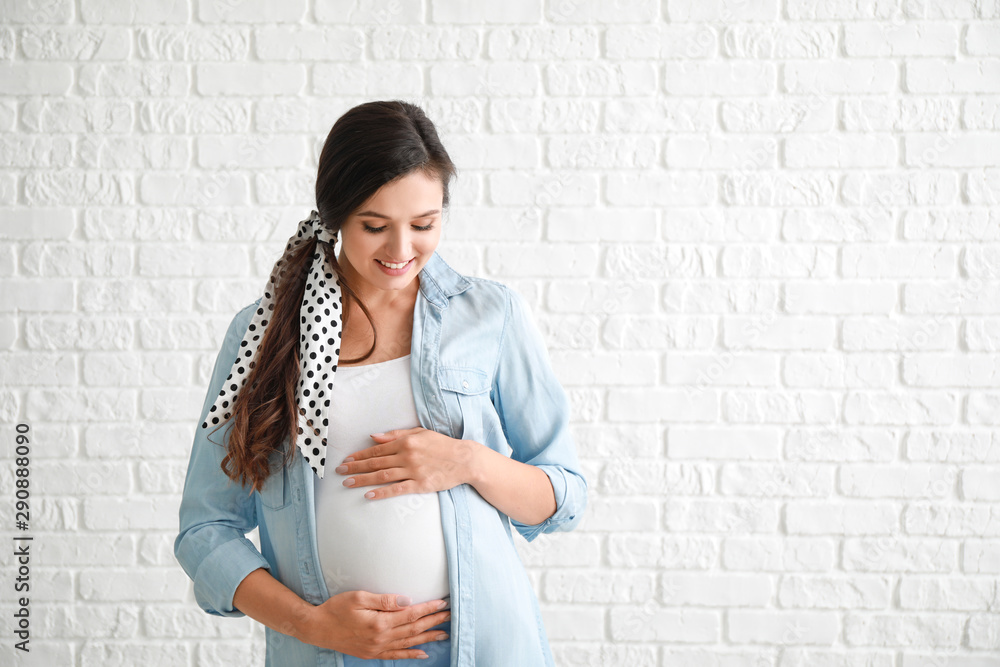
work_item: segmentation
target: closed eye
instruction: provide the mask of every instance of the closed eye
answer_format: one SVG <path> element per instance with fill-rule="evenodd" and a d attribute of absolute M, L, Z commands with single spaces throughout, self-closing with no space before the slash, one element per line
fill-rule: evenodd
<path fill-rule="evenodd" d="M 365 231 L 371 233 L 378 233 L 384 231 L 386 228 L 386 226 L 378 227 L 372 227 L 365 223 L 364 228 Z M 420 231 L 428 231 L 434 228 L 434 223 L 430 223 L 423 226 L 413 225 L 413 229 Z"/>

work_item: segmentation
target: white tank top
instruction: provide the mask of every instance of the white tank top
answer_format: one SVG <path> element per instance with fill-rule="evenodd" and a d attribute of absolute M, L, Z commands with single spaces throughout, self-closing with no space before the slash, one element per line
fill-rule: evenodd
<path fill-rule="evenodd" d="M 450 592 L 447 561 L 437 492 L 404 495 L 370 501 L 363 494 L 382 485 L 345 487 L 342 482 L 349 477 L 333 471 L 348 454 L 378 444 L 369 434 L 420 426 L 412 393 L 410 355 L 375 364 L 338 367 L 332 388 L 326 471 L 324 479 L 315 478 L 317 540 L 321 567 L 331 596 L 352 590 L 409 595 L 414 604 L 448 596 Z"/>

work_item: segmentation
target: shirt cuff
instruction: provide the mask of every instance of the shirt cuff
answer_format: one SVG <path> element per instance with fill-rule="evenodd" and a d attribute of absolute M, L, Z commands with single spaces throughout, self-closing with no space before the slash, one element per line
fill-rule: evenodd
<path fill-rule="evenodd" d="M 540 523 L 532 525 L 526 524 L 510 519 L 520 534 L 529 542 L 533 540 L 541 533 L 559 530 L 570 530 L 576 523 L 579 518 L 580 509 L 576 503 L 567 503 L 568 483 L 566 477 L 567 473 L 565 469 L 557 465 L 540 464 L 536 466 L 544 471 L 550 479 L 553 488 L 557 509 L 552 515 Z"/>
<path fill-rule="evenodd" d="M 244 537 L 231 540 L 217 547 L 203 561 L 199 567 L 194 580 L 194 589 L 196 600 L 203 610 L 210 614 L 227 617 L 241 617 L 246 615 L 233 607 L 233 597 L 238 586 L 248 574 L 262 566 L 270 571 L 270 565 L 249 539 Z"/>

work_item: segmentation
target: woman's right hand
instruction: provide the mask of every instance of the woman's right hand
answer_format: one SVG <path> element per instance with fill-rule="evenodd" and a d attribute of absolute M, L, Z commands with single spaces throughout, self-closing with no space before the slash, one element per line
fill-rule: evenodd
<path fill-rule="evenodd" d="M 399 605 L 396 594 L 377 594 L 365 591 L 348 591 L 333 596 L 321 604 L 311 608 L 296 637 L 304 642 L 364 659 L 410 659 L 426 657 L 425 652 L 408 647 L 440 639 L 441 630 L 427 631 L 450 617 L 450 610 L 438 611 L 443 600 L 434 600 L 409 606 Z"/>

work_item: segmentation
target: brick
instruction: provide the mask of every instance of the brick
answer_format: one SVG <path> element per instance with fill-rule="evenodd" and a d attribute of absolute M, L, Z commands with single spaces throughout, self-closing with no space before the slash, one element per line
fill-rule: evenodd
<path fill-rule="evenodd" d="M 502 62 L 492 63 L 485 66 L 466 63 L 451 63 L 440 62 L 431 65 L 428 70 L 430 89 L 435 95 L 448 96 L 484 95 L 495 96 L 533 96 L 542 82 L 538 66 L 533 64 L 510 62 Z"/>
<path fill-rule="evenodd" d="M 958 570 L 958 544 L 953 540 L 940 540 L 905 538 L 897 535 L 893 532 L 881 536 L 860 538 L 848 538 L 843 541 L 842 566 L 847 571 L 883 572 L 896 573 L 948 573 Z"/>
<path fill-rule="evenodd" d="M 940 135 L 926 134 L 904 137 L 904 165 L 916 167 L 988 167 L 996 165 L 993 157 L 1000 148 L 1000 138 L 986 134 L 969 133 L 959 136 L 954 134 Z"/>
<path fill-rule="evenodd" d="M 942 318 L 929 318 L 911 317 L 895 319 L 877 317 L 845 318 L 842 327 L 843 349 L 848 350 L 914 351 L 919 350 L 951 350 L 956 348 L 957 329 L 956 322 Z"/>
<path fill-rule="evenodd" d="M 16 386 L 69 386 L 77 384 L 77 360 L 73 355 L 14 352 L 0 352 L 0 385 L 11 387 Z"/>
<path fill-rule="evenodd" d="M 671 532 L 687 532 L 691 533 L 706 532 L 729 534 L 774 532 L 777 528 L 780 510 L 778 502 L 768 500 L 738 501 L 707 499 L 667 499 L 664 508 L 664 527 Z"/>
<path fill-rule="evenodd" d="M 837 559 L 837 547 L 833 540 L 818 538 L 751 536 L 753 537 L 729 537 L 724 540 L 722 551 L 722 565 L 726 570 L 743 571 L 793 572 L 800 571 L 823 572 L 831 569 Z"/>
<path fill-rule="evenodd" d="M 718 612 L 663 610 L 651 602 L 639 607 L 613 607 L 610 611 L 610 631 L 612 639 L 616 641 L 675 642 L 703 643 L 720 641 L 721 619 Z"/>
<path fill-rule="evenodd" d="M 726 277 L 748 278 L 777 277 L 789 278 L 798 277 L 820 278 L 834 276 L 836 261 L 836 253 L 834 248 L 804 244 L 762 245 L 739 244 L 727 246 L 722 250 L 721 261 L 722 275 Z"/>
<path fill-rule="evenodd" d="M 544 68 L 545 89 L 552 96 L 601 96 L 618 95 L 637 96 L 653 94 L 657 89 L 656 69 L 650 62 L 634 61 L 616 64 L 597 61 L 592 63 L 577 63 L 571 62 L 547 64 Z"/>
<path fill-rule="evenodd" d="M 246 60 L 250 52 L 251 31 L 246 28 L 210 28 L 187 26 L 181 28 L 142 27 L 137 30 L 137 57 L 148 60 L 236 61 Z"/>
<path fill-rule="evenodd" d="M 821 65 L 808 61 L 791 61 L 783 64 L 781 72 L 781 87 L 784 92 L 797 95 L 812 94 L 886 94 L 896 90 L 898 75 L 895 63 L 886 60 L 850 61 L 827 61 Z"/>
<path fill-rule="evenodd" d="M 1000 603 L 1000 589 L 992 578 L 961 579 L 952 578 L 904 576 L 900 578 L 899 589 L 899 605 L 903 609 L 957 611 L 993 611 Z"/>
<path fill-rule="evenodd" d="M 906 56 L 955 56 L 958 50 L 958 31 L 954 25 L 932 22 L 907 21 L 884 24 L 868 23 L 847 24 L 844 28 L 844 52 L 849 56 L 896 58 Z"/>
<path fill-rule="evenodd" d="M 0 291 L 0 312 L 12 312 L 19 310 L 34 312 L 60 311 L 69 312 L 75 310 L 75 291 L 73 281 L 67 280 L 47 280 L 43 282 L 34 280 L 14 279 L 5 280 L 4 290 Z"/>
<path fill-rule="evenodd" d="M 958 471 L 952 467 L 917 465 L 879 465 L 841 465 L 838 470 L 838 488 L 843 495 L 851 497 L 884 498 L 914 498 L 919 499 L 938 498 L 944 500 L 954 498 L 958 479 Z"/>
<path fill-rule="evenodd" d="M 931 647 L 958 647 L 961 641 L 965 619 L 950 615 L 884 614 L 849 612 L 844 619 L 844 639 L 849 646 L 876 646 L 916 648 Z"/>
<path fill-rule="evenodd" d="M 967 432 L 914 430 L 907 434 L 905 441 L 906 458 L 913 461 L 961 462 L 1000 463 L 1000 434 L 990 430 L 975 430 Z"/>
<path fill-rule="evenodd" d="M 721 177 L 721 201 L 727 205 L 734 206 L 790 207 L 801 206 L 832 206 L 837 186 L 832 174 L 773 171 L 745 171 L 732 174 L 726 174 Z"/>
<path fill-rule="evenodd" d="M 928 58 L 911 60 L 904 64 L 905 91 L 914 93 L 1000 93 L 1000 59 L 978 59 L 950 62 L 939 59 Z"/>
<path fill-rule="evenodd" d="M 723 54 L 728 57 L 753 59 L 762 58 L 786 59 L 795 58 L 833 58 L 836 54 L 837 35 L 835 27 L 829 26 L 795 25 L 782 24 L 769 19 L 770 23 L 730 26 L 724 30 L 721 40 Z"/>
<path fill-rule="evenodd" d="M 467 23 L 482 24 L 501 23 L 505 24 L 514 23 L 536 23 L 540 21 L 542 16 L 542 0 L 515 0 L 511 2 L 495 4 L 472 4 L 453 2 L 442 0 L 430 0 L 430 13 L 432 21 L 442 23 Z"/>
<path fill-rule="evenodd" d="M 688 573 L 665 573 L 660 575 L 662 593 L 660 599 L 664 605 L 672 606 L 747 607 L 764 607 L 770 601 L 773 588 L 772 579 L 768 576 L 757 575 Z"/>
<path fill-rule="evenodd" d="M 791 497 L 795 498 L 814 497 L 826 497 L 833 491 L 834 469 L 830 466 L 794 462 L 789 464 L 757 463 L 723 464 L 719 478 L 719 487 L 722 495 L 729 495 L 759 497 Z"/>
<path fill-rule="evenodd" d="M 847 430 L 839 428 L 807 429 L 789 428 L 785 439 L 784 456 L 790 460 L 817 461 L 888 461 L 896 459 L 898 449 L 899 431 L 890 428 L 854 429 Z"/>
<path fill-rule="evenodd" d="M 993 23 L 970 23 L 966 28 L 964 39 L 964 52 L 971 55 L 1000 55 L 1000 26 Z"/>
<path fill-rule="evenodd" d="M 903 528 L 908 535 L 920 535 L 953 536 L 959 535 L 994 536 L 1000 535 L 1000 509 L 995 506 L 977 504 L 947 505 L 924 503 L 912 503 L 906 506 L 903 515 Z"/>
<path fill-rule="evenodd" d="M 185 23 L 190 21 L 191 15 L 190 3 L 186 0 L 177 0 L 161 3 L 146 3 L 139 0 L 81 0 L 81 17 L 84 22 L 105 24 L 124 23 Z"/>
<path fill-rule="evenodd" d="M 658 3 L 653 0 L 623 0 L 613 5 L 607 5 L 603 3 L 545 2 L 545 18 L 554 23 L 581 23 L 594 24 L 617 23 L 645 23 L 658 18 Z"/>
<path fill-rule="evenodd" d="M 758 313 L 763 310 L 774 311 L 778 306 L 778 286 L 761 282 L 753 284 L 714 280 L 691 280 L 679 279 L 668 281 L 663 294 L 663 307 L 665 311 L 693 314 L 702 313 Z"/>
<path fill-rule="evenodd" d="M 792 168 L 820 168 L 824 167 L 841 168 L 893 167 L 897 164 L 897 143 L 894 137 L 887 135 L 864 135 L 840 134 L 836 136 L 817 135 L 790 136 L 784 140 L 784 157 L 786 166 Z"/>
<path fill-rule="evenodd" d="M 630 25 L 628 26 L 609 26 L 605 33 L 605 52 L 608 58 L 617 59 L 631 59 L 648 58 L 660 60 L 672 59 L 710 58 L 717 52 L 718 40 L 714 31 L 706 25 Z"/>
<path fill-rule="evenodd" d="M 52 208 L 33 208 L 24 208 L 4 209 L 0 220 L 0 239 L 8 240 L 59 239 L 67 239 L 71 237 L 75 228 L 75 224 L 73 211 L 64 209 Z"/>
<path fill-rule="evenodd" d="M 358 24 L 375 24 L 379 26 L 400 24 L 405 25 L 410 25 L 423 23 L 424 19 L 423 3 L 419 0 L 399 0 L 385 5 L 371 4 L 360 4 L 352 7 L 352 11 L 345 13 L 343 3 L 339 0 L 317 0 L 315 8 L 315 19 L 319 22 Z M 290 20 L 296 23 L 300 22 L 299 17 Z M 303 0 L 301 5 L 305 7 L 307 3 Z M 255 21 L 262 19 L 255 17 Z"/>
<path fill-rule="evenodd" d="M 664 158 L 669 169 L 742 169 L 747 170 L 767 168 L 772 169 L 777 166 L 778 143 L 772 138 L 763 139 L 753 138 L 722 138 L 693 135 L 675 135 L 667 139 Z"/>
<path fill-rule="evenodd" d="M 777 430 L 764 428 L 760 429 L 742 429 L 733 427 L 721 428 L 675 426 L 669 429 L 667 437 L 667 451 L 670 459 L 721 459 L 774 460 L 780 457 L 780 435 Z"/>
<path fill-rule="evenodd" d="M 709 174 L 701 174 L 694 172 L 678 172 L 662 173 L 644 170 L 636 172 L 622 171 L 614 172 L 606 176 L 607 189 L 606 194 L 609 204 L 617 206 L 639 206 L 672 205 L 691 206 L 706 205 L 715 202 L 716 180 Z"/>
<path fill-rule="evenodd" d="M 73 28 L 51 27 L 30 27 L 21 31 L 21 48 L 25 58 L 32 60 L 71 60 L 75 61 L 98 60 L 125 60 L 129 58 L 131 50 L 131 36 L 127 28 L 103 28 L 77 27 Z"/>
<path fill-rule="evenodd" d="M 773 21 L 779 17 L 779 2 L 775 0 L 760 0 L 748 3 L 735 3 L 724 0 L 668 0 L 666 4 L 666 10 L 669 20 L 678 22 L 689 21 L 721 21 L 725 22 L 746 21 Z"/>
<path fill-rule="evenodd" d="M 467 60 L 475 58 L 481 53 L 483 39 L 475 28 L 455 27 L 429 27 L 414 25 L 401 26 L 393 25 L 381 25 L 370 32 L 371 52 L 375 60 L 437 60 L 450 59 Z M 364 51 L 365 40 L 363 33 L 359 33 L 352 43 L 358 47 L 354 58 L 360 58 Z M 423 108 L 434 118 L 432 111 L 433 103 L 429 103 Z"/>
<path fill-rule="evenodd" d="M 201 63 L 194 66 L 196 92 L 202 95 L 293 95 L 301 93 L 306 83 L 306 70 L 301 64 L 225 63 Z"/>
<path fill-rule="evenodd" d="M 716 397 L 706 392 L 696 395 L 682 389 L 651 388 L 642 390 L 636 389 L 613 389 L 608 392 L 608 417 L 611 421 L 636 422 L 663 420 L 678 420 L 707 422 L 717 420 L 718 402 Z"/>
<path fill-rule="evenodd" d="M 902 361 L 902 379 L 905 384 L 914 386 L 935 387 L 963 386 L 974 387 L 994 387 L 1000 384 L 1000 371 L 995 369 L 996 355 L 968 353 L 960 356 L 952 354 L 916 354 L 905 357 Z"/>
<path fill-rule="evenodd" d="M 881 97 L 866 97 L 844 100 L 840 118 L 845 130 L 850 132 L 867 131 L 889 131 L 902 132 L 925 131 L 954 131 L 958 129 L 959 120 L 958 101 L 947 98 L 925 97 L 914 96 L 903 99 L 893 99 Z"/>
<path fill-rule="evenodd" d="M 128 97 L 178 97 L 190 94 L 191 84 L 189 70 L 186 65 L 167 63 L 127 63 L 84 64 L 79 67 L 78 81 L 77 85 L 83 95 L 89 97 L 115 98 Z"/>
<path fill-rule="evenodd" d="M 73 71 L 69 64 L 61 63 L 17 62 L 19 63 L 0 63 L 0 88 L 11 94 L 26 95 L 64 95 L 69 92 L 73 79 Z"/>
<path fill-rule="evenodd" d="M 642 603 L 652 598 L 656 591 L 655 574 L 650 572 L 610 572 L 598 570 L 584 571 L 553 571 L 545 573 L 543 593 L 546 601 L 557 602 L 590 603 Z"/>
<path fill-rule="evenodd" d="M 893 578 L 888 576 L 870 575 L 840 576 L 787 575 L 781 578 L 777 593 L 778 602 L 781 607 L 792 608 L 825 609 L 886 609 L 890 606 L 893 588 Z"/>
<path fill-rule="evenodd" d="M 993 574 L 1000 573 L 1000 544 L 995 540 L 972 540 L 963 541 L 962 552 L 962 570 L 967 573 L 980 574 Z"/>
<path fill-rule="evenodd" d="M 254 33 L 255 52 L 261 60 L 297 61 L 336 60 L 357 61 L 361 58 L 365 41 L 363 32 L 355 28 L 330 28 L 308 29 L 297 27 L 274 26 L 257 29 Z"/>
<path fill-rule="evenodd" d="M 834 503 L 833 502 L 803 501 L 789 501 L 785 507 L 785 523 L 788 533 L 798 535 L 862 535 L 881 534 L 891 531 L 899 522 L 899 508 L 892 503 L 867 503 L 852 501 Z"/>
<path fill-rule="evenodd" d="M 44 3 L 24 3 L 17 0 L 1 0 L 0 5 L 0 13 L 4 18 L 6 22 L 17 24 L 37 24 L 70 23 L 74 20 L 74 2 L 70 0 L 55 0 Z"/>
<path fill-rule="evenodd" d="M 630 461 L 612 462 L 605 465 L 601 474 L 599 489 L 612 495 L 647 494 L 656 495 L 666 488 L 670 488 L 673 495 L 712 495 L 715 491 L 715 477 L 713 468 L 706 464 L 682 463 L 678 464 L 644 460 L 634 462 Z"/>
<path fill-rule="evenodd" d="M 791 313 L 821 313 L 840 314 L 863 313 L 882 313 L 892 311 L 896 304 L 896 286 L 888 283 L 876 283 L 868 281 L 841 281 L 835 284 L 829 284 L 805 282 L 790 282 L 785 285 L 786 310 Z"/>
<path fill-rule="evenodd" d="M 831 645 L 837 640 L 839 626 L 835 612 L 806 611 L 763 611 L 734 609 L 728 612 L 726 634 L 728 641 L 743 643 L 794 645 Z"/>
<path fill-rule="evenodd" d="M 410 96 L 419 94 L 423 89 L 423 77 L 421 69 L 417 65 L 409 63 L 377 62 L 367 65 L 332 63 L 318 63 L 313 65 L 311 93 L 315 95 L 330 97 L 341 95 L 371 96 L 396 94 Z"/>
<path fill-rule="evenodd" d="M 826 95 L 816 95 L 799 98 L 779 99 L 757 98 L 750 100 L 722 100 L 719 104 L 719 115 L 722 127 L 729 132 L 752 133 L 801 132 L 824 132 L 834 130 L 837 113 L 837 105 Z"/>
<path fill-rule="evenodd" d="M 643 349 L 663 348 L 698 349 L 708 349 L 715 339 L 715 331 L 713 323 L 708 317 L 634 317 L 630 315 L 611 315 L 606 319 L 600 338 L 604 345 L 611 349 L 623 349 L 639 346 Z"/>
<path fill-rule="evenodd" d="M 680 62 L 666 61 L 664 65 L 664 89 L 669 95 L 691 96 L 767 96 L 776 90 L 777 75 L 774 64 L 766 62 L 755 63 L 751 61 L 715 62 L 684 61 Z"/>
<path fill-rule="evenodd" d="M 620 534 L 610 533 L 607 539 L 608 563 L 613 567 L 633 568 L 638 567 L 647 567 L 671 570 L 708 570 L 718 558 L 718 546 L 712 539 L 702 536 L 639 534 Z"/>
<path fill-rule="evenodd" d="M 694 386 L 702 389 L 717 386 L 755 386 L 759 387 L 776 386 L 779 373 L 779 360 L 776 355 L 751 352 L 732 353 L 727 351 L 721 354 L 716 353 L 696 354 L 676 354 L 667 356 L 665 368 L 665 378 L 668 385 Z"/>
<path fill-rule="evenodd" d="M 955 392 L 923 392 L 903 394 L 886 392 L 853 392 L 848 394 L 843 405 L 844 419 L 850 424 L 949 424 L 954 423 L 959 406 Z"/>

